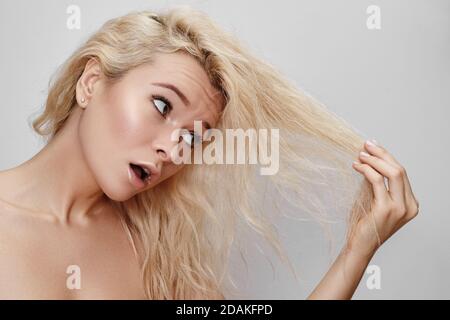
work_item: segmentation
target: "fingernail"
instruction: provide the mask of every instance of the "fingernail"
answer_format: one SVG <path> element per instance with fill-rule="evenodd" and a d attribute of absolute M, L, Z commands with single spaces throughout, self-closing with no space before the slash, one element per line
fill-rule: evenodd
<path fill-rule="evenodd" d="M 378 140 L 372 139 L 371 142 L 378 146 L 380 144 L 376 141 Z"/>
<path fill-rule="evenodd" d="M 360 163 L 356 161 L 353 161 L 353 165 L 359 165 Z"/>
<path fill-rule="evenodd" d="M 367 140 L 366 143 L 368 146 L 376 146 L 377 145 L 375 141 L 374 143 L 374 140 L 370 141 L 372 140 Z"/>
<path fill-rule="evenodd" d="M 361 151 L 360 154 L 362 157 L 366 157 L 371 156 L 369 154 L 363 151 Z"/>

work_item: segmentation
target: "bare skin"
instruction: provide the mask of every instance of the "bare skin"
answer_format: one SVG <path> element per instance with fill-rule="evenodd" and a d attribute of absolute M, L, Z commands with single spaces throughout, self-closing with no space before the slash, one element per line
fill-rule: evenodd
<path fill-rule="evenodd" d="M 356 231 L 353 236 L 345 246 L 326 274 L 308 298 L 313 299 L 351 299 L 370 261 L 381 245 L 403 226 L 417 216 L 419 208 L 419 204 L 414 195 L 405 169 L 385 148 L 371 141 L 366 141 L 357 161 L 353 162 L 353 168 L 360 173 L 371 183 L 374 195 L 371 213 L 360 220 L 357 225 Z M 373 215 L 379 239 L 375 235 L 373 231 L 372 217 Z M 389 183 L 387 187 L 384 181 L 385 177 Z"/>
<path fill-rule="evenodd" d="M 155 64 L 137 67 L 112 86 L 107 84 L 95 59 L 89 61 L 77 84 L 77 106 L 56 138 L 31 159 L 15 168 L 0 172 L 0 299 L 145 299 L 139 269 L 139 262 L 119 220 L 119 213 L 114 210 L 109 200 L 124 201 L 170 177 L 181 169 L 183 165 L 174 165 L 169 152 L 177 142 L 171 141 L 170 136 L 173 130 L 180 128 L 193 130 L 193 120 L 201 120 L 215 126 L 222 103 L 219 95 L 210 84 L 205 73 L 193 58 L 182 54 L 160 55 Z M 354 166 L 372 185 L 375 195 L 373 213 L 382 244 L 418 213 L 418 203 L 413 195 L 405 169 L 383 147 L 366 144 L 363 148 L 370 156 L 361 156 Z M 378 239 L 374 235 L 369 218 L 364 218 L 358 224 L 357 231 L 308 299 L 350 299 L 355 291 L 368 264 L 379 247 Z M 139 189 L 129 181 L 128 172 L 129 162 L 150 162 L 161 173 L 144 188 Z M 73 265 L 79 266 L 81 271 L 81 289 L 68 289 L 66 268 Z M 189 101 L 190 106 L 172 90 L 162 87 L 161 82 L 176 85 Z M 155 96 L 163 96 L 171 102 L 173 109 L 166 114 L 156 107 L 165 104 Z M 389 189 L 384 184 L 384 176 L 389 180 Z M 225 298 L 218 293 L 210 298 Z"/>
<path fill-rule="evenodd" d="M 77 84 L 77 106 L 57 136 L 34 157 L 17 167 L 0 172 L 0 299 L 145 299 L 139 268 L 139 263 L 116 211 L 108 199 L 123 201 L 154 186 L 179 171 L 183 165 L 174 165 L 169 151 L 179 142 L 170 140 L 170 132 L 180 128 L 194 131 L 194 120 L 208 121 L 211 126 L 215 125 L 222 102 L 213 88 L 201 66 L 190 56 L 183 54 L 158 55 L 155 64 L 141 66 L 132 70 L 116 84 L 107 84 L 95 58 L 89 61 Z M 151 180 L 148 186 L 140 189 L 130 182 L 128 172 L 130 162 L 136 163 L 141 162 L 152 163 L 160 172 L 159 177 Z M 81 289 L 68 288 L 66 281 L 70 275 L 66 272 L 71 265 L 79 266 L 81 273 Z M 153 83 L 167 83 L 175 85 L 186 97 L 191 105 L 187 107 L 174 91 Z M 156 95 L 165 97 L 173 105 L 171 112 L 167 107 Z"/>

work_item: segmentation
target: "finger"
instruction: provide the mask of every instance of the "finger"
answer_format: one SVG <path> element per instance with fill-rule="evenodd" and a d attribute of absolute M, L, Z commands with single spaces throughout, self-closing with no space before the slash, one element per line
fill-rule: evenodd
<path fill-rule="evenodd" d="M 406 169 L 404 172 L 405 188 L 408 192 L 412 200 L 414 200 L 416 203 L 417 201 L 414 195 L 413 194 L 411 186 L 408 175 L 407 174 Z"/>
<path fill-rule="evenodd" d="M 369 140 L 367 140 L 364 146 L 368 153 L 372 155 L 382 159 L 391 164 L 392 166 L 397 167 L 401 167 L 401 165 L 384 147 Z"/>
<path fill-rule="evenodd" d="M 393 200 L 403 204 L 405 201 L 404 186 L 404 182 L 402 172 L 398 169 L 394 167 L 389 163 L 384 160 L 377 157 L 361 151 L 359 158 L 362 163 L 366 163 L 372 167 L 382 175 L 388 179 L 389 194 Z"/>
<path fill-rule="evenodd" d="M 402 165 L 383 147 L 380 144 L 373 140 L 367 140 L 364 145 L 369 154 L 376 156 L 380 158 L 384 159 L 399 170 L 402 171 L 402 176 L 404 184 L 404 191 L 406 202 L 413 202 L 416 207 L 418 203 L 413 193 L 406 171 Z"/>
<path fill-rule="evenodd" d="M 405 185 L 405 189 L 409 191 L 406 192 L 406 206 L 408 214 L 408 219 L 410 219 L 414 217 L 418 214 L 419 208 L 419 203 L 412 191 L 408 176 L 407 175 L 406 171 L 404 172 L 406 184 Z"/>
<path fill-rule="evenodd" d="M 384 183 L 384 177 L 370 166 L 368 164 L 353 162 L 352 167 L 357 171 L 364 175 L 367 180 L 371 183 L 374 192 L 374 196 L 376 200 L 384 201 L 389 198 L 388 192 Z"/>

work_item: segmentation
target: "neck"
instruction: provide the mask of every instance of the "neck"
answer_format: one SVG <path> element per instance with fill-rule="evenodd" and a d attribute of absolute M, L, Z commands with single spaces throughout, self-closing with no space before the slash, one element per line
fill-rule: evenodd
<path fill-rule="evenodd" d="M 81 108 L 76 108 L 66 122 L 64 126 L 44 148 L 32 158 L 15 169 L 18 174 L 14 177 L 19 186 L 15 191 L 15 198 L 19 200 L 21 204 L 26 204 L 36 212 L 40 212 L 55 217 L 60 221 L 67 224 L 75 220 L 85 221 L 94 215 L 108 204 L 108 198 L 101 190 L 87 164 L 83 154 L 78 136 L 78 123 L 82 112 Z"/>

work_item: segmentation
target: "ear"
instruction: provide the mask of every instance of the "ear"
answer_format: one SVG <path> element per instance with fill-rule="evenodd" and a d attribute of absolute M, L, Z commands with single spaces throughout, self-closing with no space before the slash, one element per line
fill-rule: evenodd
<path fill-rule="evenodd" d="M 87 106 L 93 95 L 95 91 L 95 85 L 101 77 L 101 70 L 99 62 L 96 58 L 90 58 L 86 64 L 83 72 L 77 82 L 76 89 L 76 98 L 78 105 L 84 108 Z"/>

